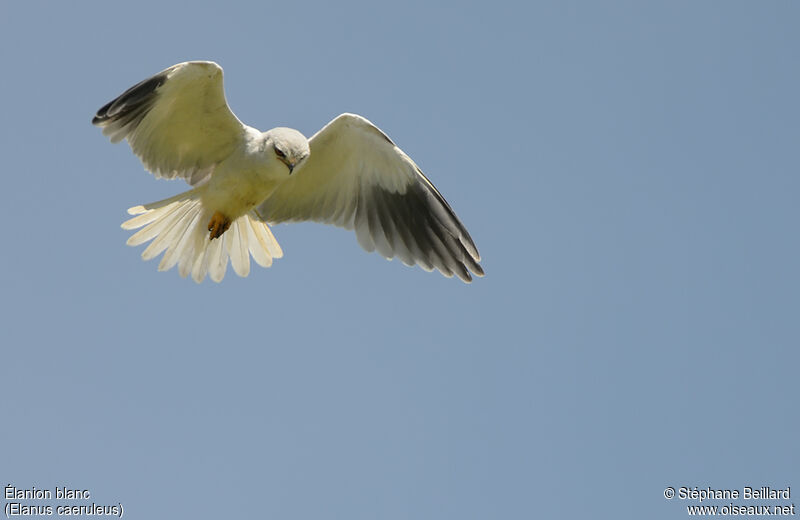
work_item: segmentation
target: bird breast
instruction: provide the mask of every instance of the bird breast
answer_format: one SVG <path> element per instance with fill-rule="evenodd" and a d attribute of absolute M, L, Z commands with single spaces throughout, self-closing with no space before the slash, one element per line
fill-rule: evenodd
<path fill-rule="evenodd" d="M 288 175 L 288 171 L 285 165 L 276 160 L 271 160 L 267 153 L 257 151 L 251 148 L 243 153 L 235 153 L 217 165 L 214 172 L 208 182 L 203 188 L 203 193 L 201 197 L 205 206 L 214 211 L 218 211 L 233 220 L 249 212 L 267 198 Z"/>

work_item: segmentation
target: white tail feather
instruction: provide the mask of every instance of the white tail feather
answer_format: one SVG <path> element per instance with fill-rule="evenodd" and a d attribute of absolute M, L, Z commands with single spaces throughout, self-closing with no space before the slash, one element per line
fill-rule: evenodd
<path fill-rule="evenodd" d="M 227 269 L 228 257 L 222 243 L 228 239 L 227 232 L 218 239 L 211 241 L 206 251 L 208 274 L 212 281 L 219 282 L 222 280 Z"/>
<path fill-rule="evenodd" d="M 248 236 L 249 251 L 256 263 L 265 268 L 270 267 L 272 262 L 272 258 L 269 253 L 266 245 L 254 229 L 254 227 L 250 221 L 247 221 L 246 224 Z"/>
<path fill-rule="evenodd" d="M 269 267 L 274 259 L 282 256 L 281 249 L 268 227 L 253 211 L 238 218 L 223 235 L 210 241 L 207 226 L 214 211 L 204 208 L 197 190 L 191 190 L 164 200 L 128 209 L 128 213 L 135 216 L 122 224 L 122 228 L 128 230 L 142 228 L 128 239 L 127 244 L 134 246 L 153 240 L 142 253 L 143 259 L 149 260 L 165 252 L 158 267 L 159 271 L 168 270 L 177 265 L 179 274 L 184 278 L 191 273 L 193 279 L 200 284 L 207 276 L 217 283 L 224 278 L 229 258 L 237 276 L 246 277 L 250 271 L 250 255 L 261 267 Z"/>

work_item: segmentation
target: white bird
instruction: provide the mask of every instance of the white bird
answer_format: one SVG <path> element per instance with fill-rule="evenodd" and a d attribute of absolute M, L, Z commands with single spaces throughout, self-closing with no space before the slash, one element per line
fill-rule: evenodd
<path fill-rule="evenodd" d="M 360 245 L 367 251 L 377 251 L 388 259 L 397 257 L 407 265 L 418 265 L 429 271 L 435 268 L 448 277 L 455 275 L 469 283 L 473 274 L 483 276 L 479 253 L 464 225 L 419 167 L 378 128 L 361 116 L 345 113 L 335 118 L 310 139 L 290 128 L 275 128 L 263 133 L 242 123 L 231 111 L 225 99 L 222 68 L 214 62 L 197 61 L 177 64 L 132 87 L 100 109 L 92 121 L 115 143 L 125 139 L 147 169 L 158 178 L 183 178 L 193 189 L 158 202 L 130 208 L 127 213 L 136 216 L 121 224 L 124 229 L 144 228 L 132 235 L 127 243 L 133 246 L 152 240 L 141 256 L 147 261 L 165 251 L 158 270 L 167 270 L 177 265 L 181 277 L 190 274 L 198 284 L 207 275 L 217 283 L 223 279 L 229 258 L 235 272 L 242 277 L 249 275 L 251 257 L 264 268 L 284 254 L 266 223 L 312 220 L 355 230 Z"/>

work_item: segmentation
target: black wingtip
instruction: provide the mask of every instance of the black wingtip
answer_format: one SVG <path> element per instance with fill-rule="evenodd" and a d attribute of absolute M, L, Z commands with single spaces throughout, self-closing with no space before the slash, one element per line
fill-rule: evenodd
<path fill-rule="evenodd" d="M 135 85 L 128 89 L 115 99 L 109 102 L 99 109 L 92 120 L 92 124 L 98 126 L 102 126 L 120 117 L 124 117 L 128 113 L 138 109 L 152 101 L 152 97 L 160 86 L 167 80 L 168 76 L 164 71 Z"/>

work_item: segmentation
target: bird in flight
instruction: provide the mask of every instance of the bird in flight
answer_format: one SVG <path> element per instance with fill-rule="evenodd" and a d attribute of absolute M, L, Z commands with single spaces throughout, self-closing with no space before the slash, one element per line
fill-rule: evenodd
<path fill-rule="evenodd" d="M 473 274 L 483 276 L 479 253 L 470 235 L 444 198 L 418 167 L 387 135 L 362 116 L 342 113 L 309 139 L 293 128 L 276 128 L 263 132 L 242 123 L 230 110 L 224 94 L 222 68 L 214 62 L 195 61 L 177 64 L 137 84 L 101 108 L 92 120 L 114 144 L 125 138 L 144 166 L 158 178 L 182 178 L 193 188 L 170 198 L 128 209 L 134 217 L 121 224 L 125 230 L 140 229 L 126 242 L 133 247 L 152 240 L 141 255 L 147 261 L 164 252 L 158 270 L 167 270 L 177 265 L 179 274 L 201 283 L 207 275 L 215 282 L 223 280 L 229 259 L 236 274 L 245 278 L 250 272 L 250 258 L 265 268 L 283 254 L 267 223 L 313 221 L 354 229 L 359 243 L 366 251 L 377 251 L 387 259 L 397 257 L 407 265 L 416 265 L 470 282 Z"/>

